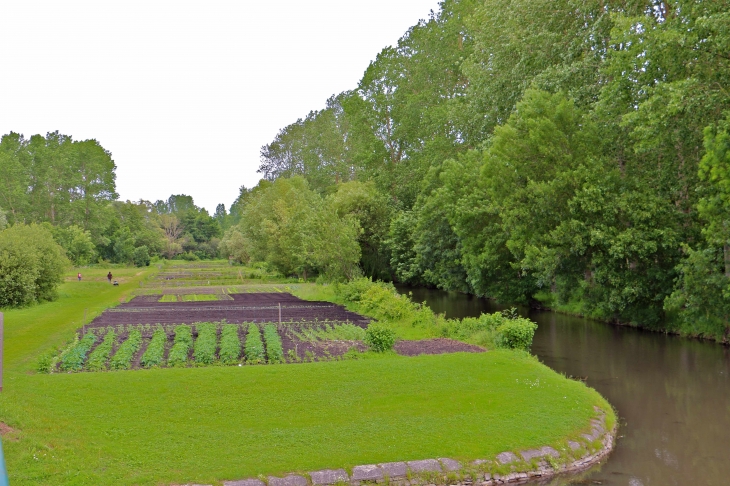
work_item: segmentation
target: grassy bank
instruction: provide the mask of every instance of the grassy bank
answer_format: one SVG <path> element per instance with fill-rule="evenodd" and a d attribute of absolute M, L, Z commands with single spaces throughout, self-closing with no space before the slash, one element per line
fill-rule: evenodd
<path fill-rule="evenodd" d="M 6 313 L 6 387 L 0 397 L 0 419 L 17 430 L 3 439 L 11 484 L 18 485 L 153 485 L 196 482 L 214 484 L 230 479 L 331 467 L 350 467 L 358 464 L 448 456 L 464 460 L 489 457 L 504 451 L 551 445 L 560 450 L 587 428 L 595 406 L 611 410 L 603 398 L 583 384 L 563 378 L 524 353 L 502 350 L 478 354 L 458 354 L 409 358 L 388 354 L 372 359 L 287 365 L 157 369 L 151 370 L 44 375 L 31 372 L 40 354 L 71 339 L 84 314 L 113 305 L 138 286 L 144 274 L 135 269 L 118 269 L 119 288 L 102 281 L 66 282 L 57 302 Z M 427 326 L 413 326 L 405 316 L 398 328 L 430 332 Z M 318 292 L 323 288 L 305 285 L 299 289 L 304 292 Z"/>

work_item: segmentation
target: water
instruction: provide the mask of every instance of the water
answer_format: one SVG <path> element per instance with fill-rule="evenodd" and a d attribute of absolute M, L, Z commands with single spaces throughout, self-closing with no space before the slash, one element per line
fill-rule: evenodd
<path fill-rule="evenodd" d="M 532 350 L 544 364 L 566 375 L 585 379 L 588 385 L 599 391 L 617 409 L 620 419 L 619 438 L 615 449 L 606 463 L 575 484 L 593 484 L 630 486 L 681 485 L 730 485 L 730 348 L 716 344 L 623 327 L 612 326 L 598 322 L 554 313 L 533 311 L 528 314 L 539 326 L 534 339 Z M 476 316 L 483 312 L 493 312 L 502 309 L 490 301 L 456 293 L 424 289 L 400 289 L 412 292 L 414 300 L 427 303 L 434 311 L 450 317 Z"/>

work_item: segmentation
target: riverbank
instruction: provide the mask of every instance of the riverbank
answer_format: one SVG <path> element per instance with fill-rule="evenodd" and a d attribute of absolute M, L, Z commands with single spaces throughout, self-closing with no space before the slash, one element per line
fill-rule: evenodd
<path fill-rule="evenodd" d="M 361 359 L 282 365 L 158 369 L 91 373 L 34 374 L 33 367 L 42 353 L 67 342 L 83 321 L 83 311 L 110 307 L 138 288 L 147 271 L 121 278 L 119 288 L 96 281 L 64 283 L 59 301 L 6 313 L 6 382 L 0 398 L 0 419 L 14 430 L 4 441 L 7 465 L 12 485 L 151 484 L 194 483 L 217 484 L 238 478 L 335 468 L 351 471 L 357 465 L 449 457 L 466 465 L 477 459 L 492 460 L 506 451 L 515 455 L 551 446 L 560 456 L 547 462 L 569 463 L 576 453 L 569 441 L 583 444 L 579 456 L 600 450 L 601 443 L 580 438 L 593 432 L 591 421 L 597 418 L 596 407 L 606 412 L 606 430 L 615 426 L 615 416 L 606 400 L 584 384 L 564 378 L 525 353 L 506 350 L 413 357 L 368 354 Z M 488 474 L 509 474 L 514 465 L 492 462 Z"/>

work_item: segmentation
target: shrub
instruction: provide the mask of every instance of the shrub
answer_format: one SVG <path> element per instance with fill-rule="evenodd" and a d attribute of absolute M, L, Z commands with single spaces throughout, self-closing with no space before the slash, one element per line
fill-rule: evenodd
<path fill-rule="evenodd" d="M 381 324 L 373 323 L 368 326 L 365 335 L 365 344 L 372 350 L 378 352 L 384 352 L 392 349 L 395 343 L 396 336 L 393 330 Z"/>
<path fill-rule="evenodd" d="M 0 232 L 0 307 L 19 307 L 42 301 L 55 299 L 57 286 L 62 282 L 63 271 L 70 264 L 64 255 L 64 250 L 55 242 L 51 233 L 45 226 L 17 224 Z"/>
<path fill-rule="evenodd" d="M 111 369 L 116 370 L 129 369 L 131 365 L 131 362 L 135 354 L 140 348 L 142 340 L 141 331 L 137 329 L 131 329 L 127 340 L 122 343 L 111 360 L 110 365 Z"/>
<path fill-rule="evenodd" d="M 92 332 L 89 332 L 83 336 L 76 345 L 71 348 L 61 361 L 61 370 L 66 371 L 81 371 L 89 351 L 97 341 L 96 335 Z"/>
<path fill-rule="evenodd" d="M 241 352 L 241 345 L 238 333 L 238 325 L 234 324 L 225 324 L 222 328 L 221 335 L 220 350 L 219 354 L 221 363 L 228 365 L 237 363 L 239 360 Z"/>
<path fill-rule="evenodd" d="M 150 262 L 150 256 L 148 247 L 146 245 L 142 245 L 142 246 L 135 248 L 132 254 L 132 260 L 135 266 L 138 267 L 149 266 Z"/>
<path fill-rule="evenodd" d="M 141 366 L 148 368 L 159 365 L 163 362 L 165 345 L 167 341 L 167 334 L 161 326 L 159 326 L 154 332 L 151 340 L 140 361 Z"/>
<path fill-rule="evenodd" d="M 266 344 L 266 350 L 267 358 L 269 363 L 279 363 L 283 362 L 284 353 L 281 340 L 275 325 L 271 324 L 267 324 L 264 328 L 264 337 Z"/>
<path fill-rule="evenodd" d="M 198 335 L 195 341 L 194 352 L 194 362 L 202 364 L 210 364 L 214 362 L 215 358 L 215 352 L 217 344 L 217 329 L 215 324 L 211 323 L 205 323 L 196 325 Z"/>
<path fill-rule="evenodd" d="M 86 367 L 89 371 L 99 371 L 107 369 L 107 364 L 113 345 L 116 340 L 116 333 L 113 328 L 109 328 L 106 333 L 103 340 L 91 354 L 87 362 Z"/>
<path fill-rule="evenodd" d="M 537 328 L 537 324 L 528 319 L 522 318 L 505 319 L 505 321 L 497 330 L 500 335 L 500 340 L 503 347 L 528 351 L 531 346 L 534 335 Z"/>
<path fill-rule="evenodd" d="M 168 366 L 182 366 L 187 364 L 189 352 L 193 344 L 192 332 L 190 326 L 180 325 L 174 328 L 175 336 L 173 345 L 168 356 Z"/>
<path fill-rule="evenodd" d="M 248 326 L 248 329 L 244 348 L 246 361 L 251 364 L 264 363 L 265 361 L 265 355 L 264 348 L 259 328 L 253 323 Z"/>

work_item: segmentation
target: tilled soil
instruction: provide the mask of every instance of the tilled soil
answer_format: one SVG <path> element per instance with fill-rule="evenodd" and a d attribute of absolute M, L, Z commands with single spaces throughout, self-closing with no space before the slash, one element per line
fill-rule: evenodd
<path fill-rule="evenodd" d="M 439 354 L 459 352 L 485 352 L 486 350 L 478 346 L 465 343 L 458 341 L 445 338 L 432 339 L 413 341 L 399 341 L 395 344 L 394 349 L 398 354 L 409 356 L 415 356 L 423 354 Z"/>
<path fill-rule="evenodd" d="M 281 322 L 300 321 L 308 322 L 325 321 L 348 322 L 368 324 L 369 319 L 347 310 L 343 307 L 326 302 L 310 302 L 299 299 L 288 293 L 251 293 L 249 294 L 230 294 L 232 300 L 197 302 L 157 302 L 161 296 L 139 296 L 126 303 L 112 309 L 108 309 L 90 323 L 87 328 L 114 326 L 122 324 L 190 324 L 198 322 L 215 322 L 224 320 L 230 323 L 257 322 L 279 322 L 281 309 Z"/>

